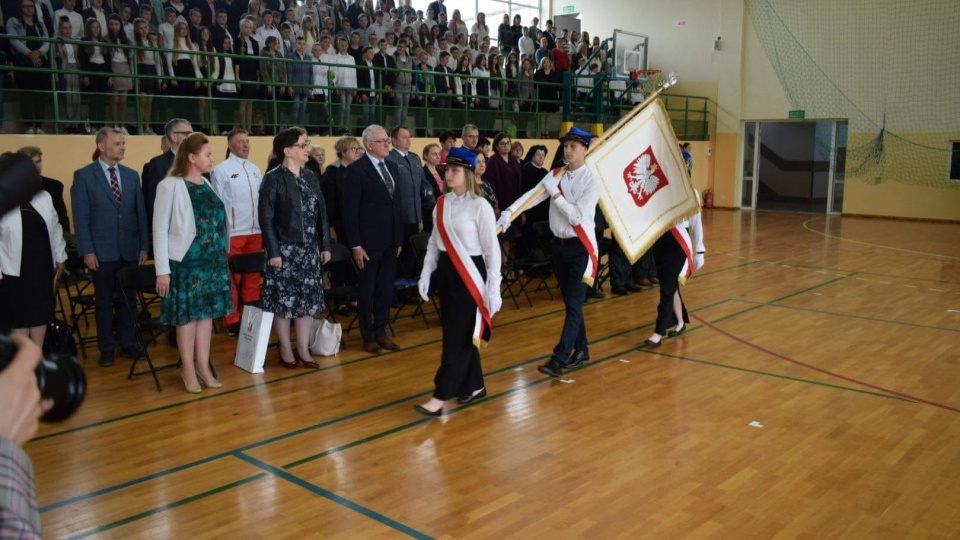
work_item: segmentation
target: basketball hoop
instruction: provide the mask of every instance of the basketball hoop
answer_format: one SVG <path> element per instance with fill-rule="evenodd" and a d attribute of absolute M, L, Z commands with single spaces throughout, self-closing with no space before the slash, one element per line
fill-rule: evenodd
<path fill-rule="evenodd" d="M 648 69 L 644 70 L 634 70 L 630 72 L 630 78 L 634 80 L 643 79 L 647 79 L 660 73 L 662 71 L 658 69 Z"/>

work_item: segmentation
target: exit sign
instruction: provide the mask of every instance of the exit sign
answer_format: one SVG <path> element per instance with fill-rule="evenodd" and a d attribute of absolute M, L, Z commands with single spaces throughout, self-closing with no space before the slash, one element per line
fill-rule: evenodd
<path fill-rule="evenodd" d="M 571 14 L 575 13 L 575 6 L 571 5 L 567 5 L 569 6 L 563 6 L 562 11 L 563 14 Z"/>
<path fill-rule="evenodd" d="M 804 119 L 805 117 L 805 110 L 790 110 L 788 114 L 788 118 L 791 119 Z"/>

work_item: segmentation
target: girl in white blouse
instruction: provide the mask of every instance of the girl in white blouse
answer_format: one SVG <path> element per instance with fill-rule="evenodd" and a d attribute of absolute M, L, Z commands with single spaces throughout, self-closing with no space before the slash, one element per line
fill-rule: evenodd
<path fill-rule="evenodd" d="M 446 193 L 438 199 L 433 215 L 435 225 L 430 237 L 419 283 L 421 297 L 428 301 L 432 285 L 439 291 L 440 309 L 443 314 L 443 347 L 440 367 L 435 377 L 435 389 L 432 399 L 414 408 L 422 414 L 436 417 L 442 414 L 444 402 L 456 398 L 461 405 L 486 397 L 479 350 L 489 340 L 491 320 L 502 304 L 500 289 L 501 250 L 498 243 L 493 209 L 480 194 L 475 178 L 476 156 L 466 148 L 452 148 L 447 158 L 445 173 Z M 436 277 L 430 282 L 435 269 Z"/>

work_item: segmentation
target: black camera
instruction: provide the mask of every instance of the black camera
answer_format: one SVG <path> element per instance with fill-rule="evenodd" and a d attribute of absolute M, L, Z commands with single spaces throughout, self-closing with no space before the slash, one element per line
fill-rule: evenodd
<path fill-rule="evenodd" d="M 86 392 L 86 380 L 84 370 L 75 357 L 71 356 L 53 354 L 41 360 L 36 369 L 36 376 L 39 390 L 43 398 L 51 398 L 54 404 L 52 408 L 43 415 L 41 420 L 45 422 L 57 422 L 65 420 L 74 414 L 83 402 Z M 6 335 L 0 335 L 0 373 L 11 363 L 17 352 L 17 345 Z"/>

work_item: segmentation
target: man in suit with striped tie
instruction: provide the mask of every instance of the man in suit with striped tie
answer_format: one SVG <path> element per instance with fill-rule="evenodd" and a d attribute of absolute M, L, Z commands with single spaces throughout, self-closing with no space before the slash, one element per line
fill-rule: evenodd
<path fill-rule="evenodd" d="M 92 163 L 75 171 L 71 191 L 73 212 L 79 253 L 92 273 L 95 292 L 97 335 L 101 366 L 113 366 L 116 346 L 113 329 L 113 297 L 119 286 L 119 271 L 125 268 L 146 263 L 149 246 L 149 231 L 143 196 L 137 172 L 120 164 L 125 154 L 125 137 L 118 129 L 105 127 L 96 132 L 97 158 Z M 121 309 L 118 321 L 118 334 L 122 357 L 137 358 L 133 321 L 130 314 L 136 311 L 131 301 L 130 309 Z M 132 300 L 134 295 L 126 295 Z"/>
<path fill-rule="evenodd" d="M 398 257 L 401 251 L 403 230 L 399 181 L 400 172 L 395 163 L 387 161 L 391 141 L 385 129 L 378 125 L 371 125 L 364 130 L 362 136 L 366 151 L 365 155 L 346 168 L 345 213 L 346 244 L 351 247 L 355 264 L 359 270 L 358 283 L 358 300 L 359 322 L 365 351 L 378 354 L 383 349 L 398 350 L 399 346 L 386 337 L 386 332 L 394 291 Z"/>

